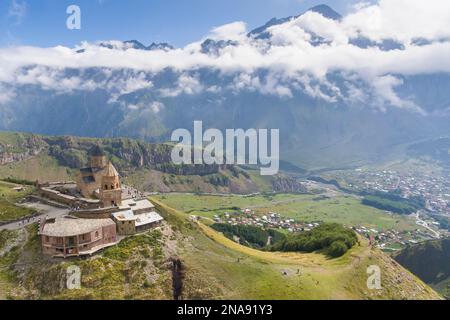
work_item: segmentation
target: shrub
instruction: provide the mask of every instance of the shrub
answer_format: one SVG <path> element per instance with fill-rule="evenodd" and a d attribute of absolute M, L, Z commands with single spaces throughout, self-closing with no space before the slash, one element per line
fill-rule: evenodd
<path fill-rule="evenodd" d="M 343 255 L 358 242 L 356 234 L 353 230 L 348 229 L 341 225 L 332 223 L 334 224 L 324 224 L 308 232 L 294 234 L 289 236 L 284 240 L 274 244 L 271 248 L 272 251 L 299 252 L 312 252 L 321 250 L 329 256 L 335 258 Z"/>
<path fill-rule="evenodd" d="M 339 257 L 345 254 L 348 250 L 349 249 L 346 244 L 342 241 L 335 241 L 330 245 L 326 251 L 327 255 L 334 258 L 337 257 Z"/>
<path fill-rule="evenodd" d="M 250 247 L 259 248 L 263 248 L 266 246 L 269 236 L 272 237 L 273 243 L 276 243 L 285 239 L 285 235 L 282 233 L 273 229 L 265 230 L 261 228 L 253 226 L 239 225 L 234 226 L 229 224 L 223 224 L 217 223 L 212 225 L 212 228 L 224 234 L 229 239 L 233 240 L 233 236 L 237 236 L 241 239 L 241 243 Z"/>

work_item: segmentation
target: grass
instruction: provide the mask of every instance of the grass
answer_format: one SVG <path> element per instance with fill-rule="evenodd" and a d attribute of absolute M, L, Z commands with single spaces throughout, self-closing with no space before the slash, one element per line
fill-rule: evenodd
<path fill-rule="evenodd" d="M 41 155 L 22 161 L 12 163 L 0 166 L 0 179 L 10 177 L 19 179 L 23 179 L 31 181 L 65 181 L 72 180 L 74 176 L 73 170 L 59 165 L 57 160 L 47 155 L 41 154 Z"/>
<path fill-rule="evenodd" d="M 171 281 L 170 270 L 163 266 L 163 259 L 161 247 L 162 234 L 156 230 L 125 239 L 120 245 L 108 249 L 90 258 L 71 259 L 65 260 L 48 259 L 41 254 L 40 243 L 36 225 L 27 228 L 28 238 L 27 243 L 23 242 L 0 259 L 0 299 L 42 299 L 71 300 L 113 300 L 134 299 L 139 300 L 171 299 Z M 81 290 L 65 290 L 67 267 L 76 265 L 81 269 Z M 1 232 L 0 238 L 10 241 L 17 236 L 10 232 Z M 21 271 L 14 271 L 11 266 L 17 263 L 22 266 Z"/>
<path fill-rule="evenodd" d="M 416 293 L 418 298 L 437 298 L 433 291 L 417 292 L 419 281 L 402 279 L 401 284 L 393 285 L 401 271 L 388 260 L 384 261 L 380 258 L 381 253 L 368 247 L 364 240 L 361 246 L 356 246 L 341 258 L 329 259 L 320 254 L 283 253 L 263 252 L 242 246 L 232 241 L 205 225 L 189 221 L 186 214 L 171 208 L 159 201 L 155 201 L 158 210 L 177 233 L 178 248 L 177 253 L 184 265 L 185 273 L 183 296 L 186 299 L 275 299 L 361 299 L 374 298 L 381 299 L 400 298 L 399 292 L 404 292 L 407 296 L 412 297 L 412 292 Z M 39 240 L 36 227 L 27 228 L 28 240 L 0 260 L 0 297 L 18 299 L 170 299 L 172 286 L 170 271 L 165 264 L 154 263 L 161 257 L 158 249 L 167 239 L 156 231 L 134 237 L 128 238 L 118 246 L 109 249 L 89 259 L 53 260 L 45 259 L 40 252 Z M 365 284 L 367 279 L 366 268 L 372 264 L 379 264 L 383 271 L 383 284 L 387 289 L 374 293 L 366 293 Z M 80 267 L 82 272 L 82 290 L 63 290 L 67 266 L 76 265 Z M 17 261 L 27 270 L 11 272 L 9 267 Z"/>
<path fill-rule="evenodd" d="M 19 192 L 12 189 L 18 185 L 0 181 L 0 222 L 11 221 L 18 219 L 25 216 L 31 215 L 34 212 L 30 209 L 21 207 L 16 205 L 16 202 L 23 198 L 34 191 L 34 187 L 28 186 L 24 186 L 24 190 Z"/>
<path fill-rule="evenodd" d="M 341 223 L 350 226 L 360 225 L 381 230 L 394 229 L 401 231 L 417 229 L 417 227 L 413 221 L 404 216 L 396 215 L 390 215 L 378 209 L 363 205 L 359 199 L 351 197 L 340 197 L 336 198 L 317 201 L 311 199 L 304 201 L 267 207 L 267 208 L 256 210 L 261 213 L 267 212 L 267 210 L 277 212 L 284 216 L 298 220 L 307 222 L 316 221 L 332 222 Z"/>
<path fill-rule="evenodd" d="M 187 223 L 185 214 L 168 206 L 157 200 L 153 199 L 158 208 L 172 224 L 174 220 L 178 221 L 179 228 L 189 239 L 189 244 L 179 253 L 187 267 L 187 281 L 191 284 L 187 289 L 191 297 L 196 298 L 196 292 L 201 291 L 202 297 L 207 293 L 211 294 L 214 298 L 233 299 L 345 299 L 386 299 L 399 297 L 397 290 L 383 290 L 375 293 L 368 293 L 366 288 L 367 274 L 367 266 L 379 263 L 382 270 L 391 268 L 388 274 L 386 271 L 384 282 L 389 289 L 401 270 L 392 265 L 388 257 L 386 261 L 380 257 L 385 257 L 380 251 L 369 248 L 366 241 L 361 239 L 361 245 L 353 248 L 343 256 L 337 259 L 329 259 L 323 255 L 319 254 L 264 252 L 243 246 L 229 239 L 202 223 Z M 417 283 L 424 284 L 414 278 L 405 281 L 403 290 L 408 295 L 412 296 L 413 290 L 417 290 Z M 434 292 L 425 290 L 423 297 L 438 297 Z"/>
<path fill-rule="evenodd" d="M 381 210 L 363 205 L 359 199 L 352 197 L 342 197 L 321 199 L 314 195 L 304 195 L 280 194 L 267 196 L 259 195 L 245 197 L 229 195 L 225 196 L 168 194 L 155 196 L 154 199 L 161 201 L 172 207 L 189 214 L 209 218 L 225 212 L 236 211 L 237 208 L 254 208 L 255 212 L 261 215 L 267 214 L 269 212 L 276 212 L 287 218 L 292 218 L 300 221 L 309 222 L 320 221 L 341 223 L 350 226 L 362 225 L 368 227 L 382 230 L 391 229 L 395 229 L 401 231 L 413 230 L 417 228 L 414 222 L 407 217 L 398 215 L 390 215 Z"/>
<path fill-rule="evenodd" d="M 301 199 L 306 196 L 286 194 L 282 194 L 266 196 L 262 195 L 243 196 L 231 195 L 221 195 L 217 196 L 213 195 L 202 195 L 180 194 L 155 195 L 153 198 L 159 201 L 163 201 L 170 206 L 186 213 L 210 218 L 218 213 L 222 213 L 226 211 L 235 211 L 241 208 L 269 206 L 275 202 L 290 201 Z"/>

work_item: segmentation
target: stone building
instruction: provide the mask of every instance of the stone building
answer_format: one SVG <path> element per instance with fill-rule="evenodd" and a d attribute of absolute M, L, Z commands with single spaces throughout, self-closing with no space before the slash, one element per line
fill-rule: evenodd
<path fill-rule="evenodd" d="M 95 146 L 89 151 L 90 163 L 89 167 L 80 169 L 80 170 L 77 176 L 77 188 L 83 197 L 88 198 L 97 197 L 101 202 L 103 208 L 121 206 L 122 200 L 122 191 L 120 177 L 117 171 L 111 162 L 107 161 L 106 156 L 103 151 L 99 146 Z"/>
<path fill-rule="evenodd" d="M 122 190 L 119 175 L 117 171 L 111 163 L 108 164 L 103 172 L 101 180 L 101 186 L 99 194 L 99 197 L 104 207 L 116 207 L 122 205 Z"/>
<path fill-rule="evenodd" d="M 160 225 L 163 219 L 155 210 L 155 206 L 147 199 L 128 199 L 123 201 L 119 209 L 122 210 L 112 214 L 112 216 L 117 225 L 117 231 L 119 235 L 131 235 L 149 230 Z"/>
<path fill-rule="evenodd" d="M 40 228 L 40 234 L 43 251 L 44 254 L 54 257 L 63 257 L 63 258 L 87 255 L 91 255 L 100 250 L 108 247 L 117 244 L 116 225 L 111 219 L 80 219 L 73 217 L 64 217 L 44 221 Z"/>

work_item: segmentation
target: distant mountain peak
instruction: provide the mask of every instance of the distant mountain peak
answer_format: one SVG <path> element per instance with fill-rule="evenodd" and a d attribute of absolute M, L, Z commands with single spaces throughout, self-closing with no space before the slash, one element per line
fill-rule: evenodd
<path fill-rule="evenodd" d="M 156 43 L 154 42 L 145 49 L 147 50 L 163 50 L 167 51 L 175 49 L 174 48 L 173 46 L 169 44 L 164 42 L 165 43 Z"/>
<path fill-rule="evenodd" d="M 295 16 L 291 16 L 283 18 L 273 18 L 264 25 L 253 30 L 247 35 L 265 38 L 267 37 L 265 34 L 268 28 L 276 25 L 280 25 L 290 21 L 290 20 L 298 18 L 305 14 L 309 12 L 314 12 L 320 14 L 326 18 L 334 20 L 341 20 L 342 16 L 330 7 L 324 4 L 323 4 L 312 7 L 305 12 L 299 15 Z"/>
<path fill-rule="evenodd" d="M 140 50 L 144 50 L 146 49 L 145 45 L 144 45 L 140 42 L 136 40 L 128 40 L 123 43 L 127 45 L 134 49 Z"/>
<path fill-rule="evenodd" d="M 313 7 L 306 11 L 309 12 L 313 12 L 318 13 L 329 19 L 335 20 L 339 20 L 342 19 L 342 16 L 330 7 L 328 5 L 322 4 Z"/>

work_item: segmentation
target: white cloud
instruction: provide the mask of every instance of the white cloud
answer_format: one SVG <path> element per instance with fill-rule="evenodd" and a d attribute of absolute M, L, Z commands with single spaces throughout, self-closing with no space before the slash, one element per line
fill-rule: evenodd
<path fill-rule="evenodd" d="M 388 38 L 398 40 L 402 42 L 407 43 L 416 38 L 422 38 L 432 40 L 450 37 L 450 30 L 449 26 L 450 16 L 450 1 L 444 0 L 381 0 L 376 5 L 367 5 L 357 8 L 356 12 L 344 18 L 343 25 L 345 29 L 354 33 L 358 32 L 362 35 L 374 40 L 379 40 Z"/>
<path fill-rule="evenodd" d="M 8 11 L 8 16 L 13 18 L 16 20 L 16 24 L 20 24 L 25 17 L 27 13 L 27 3 L 24 1 L 16 0 L 12 0 Z"/>
<path fill-rule="evenodd" d="M 191 76 L 187 74 L 183 74 L 179 77 L 176 88 L 168 88 L 160 90 L 162 97 L 175 97 L 181 94 L 192 95 L 201 93 L 204 89 L 204 87 L 200 82 L 197 75 Z"/>
<path fill-rule="evenodd" d="M 425 112 L 413 102 L 406 100 L 402 100 L 395 92 L 395 87 L 404 84 L 402 80 L 390 75 L 386 75 L 388 76 L 378 77 L 373 80 L 373 85 L 380 98 L 386 100 L 390 104 L 397 107 L 407 109 L 421 113 Z"/>
<path fill-rule="evenodd" d="M 157 114 L 162 111 L 165 107 L 165 106 L 162 102 L 156 101 L 153 102 L 149 104 L 146 103 L 132 104 L 127 105 L 127 107 L 131 110 L 139 110 L 150 109 L 153 113 Z"/>
<path fill-rule="evenodd" d="M 153 112 L 157 114 L 158 113 L 165 107 L 163 103 L 159 102 L 153 102 L 150 106 L 150 108 Z"/>
<path fill-rule="evenodd" d="M 210 33 L 211 34 L 207 37 L 216 40 L 235 40 L 233 41 L 242 40 L 246 35 L 247 31 L 246 24 L 243 22 L 234 22 L 229 24 L 228 24 L 214 28 Z"/>
<path fill-rule="evenodd" d="M 201 52 L 201 42 L 195 42 L 183 48 L 167 51 L 147 51 L 130 49 L 117 42 L 111 42 L 113 50 L 94 44 L 84 43 L 75 49 L 60 46 L 52 48 L 22 47 L 0 48 L 0 83 L 12 85 L 33 84 L 58 91 L 108 89 L 114 101 L 121 95 L 144 89 L 156 90 L 162 97 L 174 97 L 182 94 L 193 95 L 205 92 L 216 93 L 226 89 L 236 92 L 242 90 L 254 91 L 286 98 L 293 97 L 293 90 L 302 90 L 313 97 L 333 102 L 343 98 L 362 102 L 367 96 L 353 82 L 362 81 L 378 95 L 381 101 L 400 108 L 420 110 L 412 101 L 403 101 L 394 90 L 401 85 L 400 76 L 404 76 L 442 72 L 450 74 L 450 1 L 434 0 L 381 0 L 376 4 L 361 3 L 341 21 L 329 20 L 316 13 L 308 13 L 287 23 L 268 28 L 272 36 L 271 44 L 246 37 L 247 30 L 244 22 L 237 22 L 213 29 L 207 37 L 219 40 L 236 40 L 240 45 L 226 47 L 217 55 L 208 55 Z M 402 43 L 405 49 L 384 51 L 376 47 L 362 48 L 350 44 L 350 40 L 359 37 L 363 37 L 379 42 L 390 38 Z M 223 88 L 218 85 L 204 84 L 198 75 L 198 70 L 203 68 L 217 70 L 224 76 L 231 76 L 232 81 Z M 174 70 L 179 75 L 173 87 L 156 88 L 150 77 L 167 68 Z M 102 70 L 104 78 L 98 82 L 84 80 L 82 70 L 93 67 Z M 346 93 L 326 77 L 335 71 L 347 76 Z M 67 68 L 81 70 L 79 75 L 65 78 L 63 71 Z M 430 42 L 421 46 L 413 44 L 412 39 L 426 39 Z M 318 36 L 326 42 L 313 44 L 310 39 Z M 124 74 L 116 74 L 116 70 L 129 70 Z M 80 48 L 85 50 L 81 53 L 76 53 Z M 263 69 L 263 75 L 258 74 Z"/>
<path fill-rule="evenodd" d="M 16 97 L 16 93 L 11 89 L 1 85 L 0 83 L 0 105 L 4 104 L 11 101 L 12 99 Z"/>

